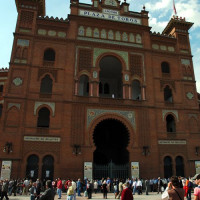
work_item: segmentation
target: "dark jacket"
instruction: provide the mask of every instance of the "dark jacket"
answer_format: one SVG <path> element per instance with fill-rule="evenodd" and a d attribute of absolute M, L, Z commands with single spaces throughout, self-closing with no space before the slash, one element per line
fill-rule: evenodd
<path fill-rule="evenodd" d="M 49 188 L 46 190 L 45 191 L 39 199 L 40 200 L 54 200 L 55 194 L 54 190 L 51 188 Z"/>

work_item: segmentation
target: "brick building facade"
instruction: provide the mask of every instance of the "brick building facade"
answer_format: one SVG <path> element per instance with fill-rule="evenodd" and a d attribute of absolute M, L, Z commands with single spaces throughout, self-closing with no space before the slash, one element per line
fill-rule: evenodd
<path fill-rule="evenodd" d="M 195 162 L 200 160 L 200 115 L 198 97 L 196 89 L 191 50 L 188 31 L 194 23 L 187 22 L 184 18 L 173 17 L 162 33 L 152 33 L 148 21 L 148 13 L 145 8 L 140 12 L 129 11 L 129 3 L 121 3 L 116 0 L 93 0 L 91 5 L 81 3 L 77 0 L 71 0 L 70 5 L 71 11 L 67 19 L 61 19 L 50 17 L 45 17 L 45 0 L 32 1 L 26 0 L 16 0 L 18 15 L 7 83 L 4 93 L 3 111 L 1 116 L 0 139 L 0 162 L 11 161 L 11 177 L 49 178 L 58 177 L 84 177 L 87 170 L 84 166 L 87 162 L 92 163 L 93 178 L 100 178 L 103 174 L 102 169 L 106 172 L 108 165 L 115 170 L 117 174 L 113 174 L 108 170 L 106 176 L 135 176 L 138 172 L 133 170 L 133 164 L 139 167 L 139 176 L 149 178 L 160 176 L 169 178 L 172 174 L 186 176 L 196 174 Z"/>

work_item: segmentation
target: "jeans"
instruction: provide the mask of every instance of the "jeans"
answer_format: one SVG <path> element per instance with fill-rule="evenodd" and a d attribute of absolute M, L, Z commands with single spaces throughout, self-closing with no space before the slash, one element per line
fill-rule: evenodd
<path fill-rule="evenodd" d="M 73 200 L 74 195 L 73 197 L 73 195 L 69 195 L 68 197 L 67 195 L 67 200 Z"/>
<path fill-rule="evenodd" d="M 57 193 L 59 197 L 60 199 L 61 197 L 61 195 L 62 189 L 57 189 Z"/>

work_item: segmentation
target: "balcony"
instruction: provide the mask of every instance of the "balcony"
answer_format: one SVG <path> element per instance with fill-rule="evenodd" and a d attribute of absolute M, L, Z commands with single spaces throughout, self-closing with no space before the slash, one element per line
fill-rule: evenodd
<path fill-rule="evenodd" d="M 44 60 L 43 62 L 43 66 L 46 67 L 54 67 L 55 61 L 48 61 Z"/>

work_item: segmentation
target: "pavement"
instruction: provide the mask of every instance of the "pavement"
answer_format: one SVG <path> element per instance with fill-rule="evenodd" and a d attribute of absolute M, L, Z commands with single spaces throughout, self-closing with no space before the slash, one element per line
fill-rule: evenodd
<path fill-rule="evenodd" d="M 134 195 L 134 200 L 161 200 L 161 194 L 157 194 L 156 192 L 150 192 L 149 195 L 145 195 L 144 193 L 141 195 Z M 27 196 L 21 195 L 19 196 L 9 196 L 9 199 L 12 200 L 30 200 L 30 196 Z M 92 197 L 92 199 L 97 200 L 103 200 L 103 194 L 101 193 L 94 194 L 93 192 Z M 108 193 L 108 199 L 113 200 L 115 200 L 114 195 L 113 193 Z M 86 199 L 88 198 L 83 196 L 79 197 L 77 195 L 76 200 L 88 200 Z M 65 200 L 67 199 L 66 197 L 66 193 L 63 193 L 62 196 L 61 200 Z M 58 200 L 58 195 L 56 195 L 55 198 L 55 200 Z M 194 197 L 192 197 L 192 200 L 194 199 Z M 193 194 L 191 195 L 193 196 Z"/>

